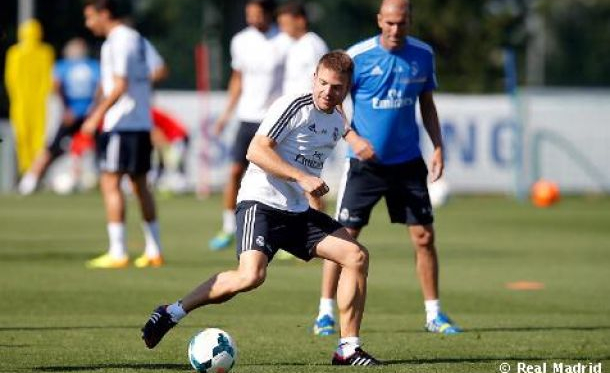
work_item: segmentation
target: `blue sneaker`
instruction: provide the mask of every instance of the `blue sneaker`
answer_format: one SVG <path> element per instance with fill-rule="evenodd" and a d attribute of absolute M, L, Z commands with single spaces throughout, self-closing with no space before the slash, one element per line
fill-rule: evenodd
<path fill-rule="evenodd" d="M 227 233 L 221 230 L 214 238 L 209 241 L 209 249 L 213 251 L 219 251 L 228 248 L 233 242 L 235 236 L 234 233 Z"/>
<path fill-rule="evenodd" d="M 429 332 L 449 335 L 461 333 L 462 331 L 449 317 L 441 313 L 439 313 L 437 317 L 430 322 L 425 325 L 425 330 Z"/>
<path fill-rule="evenodd" d="M 313 331 L 314 334 L 320 336 L 326 336 L 331 335 L 336 333 L 335 328 L 335 322 L 333 318 L 329 315 L 324 315 L 323 317 L 316 320 L 314 324 Z"/>

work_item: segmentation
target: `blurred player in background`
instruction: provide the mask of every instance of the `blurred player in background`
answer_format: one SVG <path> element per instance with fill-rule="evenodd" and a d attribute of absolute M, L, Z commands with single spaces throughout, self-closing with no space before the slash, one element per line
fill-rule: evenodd
<path fill-rule="evenodd" d="M 314 73 L 318 62 L 321 56 L 328 52 L 328 48 L 325 42 L 315 33 L 309 30 L 309 21 L 307 15 L 306 10 L 302 4 L 297 2 L 288 2 L 278 7 L 277 16 L 278 23 L 280 30 L 294 40 L 287 53 L 285 65 L 285 71 L 283 83 L 283 94 L 294 93 L 302 93 L 311 91 L 312 87 L 312 77 Z"/>
<path fill-rule="evenodd" d="M 447 334 L 459 333 L 460 329 L 441 312 L 438 285 L 438 264 L 432 210 L 427 189 L 428 171 L 419 147 L 419 134 L 415 116 L 415 104 L 418 99 L 425 129 L 434 147 L 431 162 L 431 181 L 437 181 L 442 175 L 444 166 L 442 141 L 439 122 L 432 92 L 437 86 L 432 48 L 418 39 L 407 36 L 411 22 L 411 3 L 407 0 L 383 0 L 377 18 L 381 34 L 359 43 L 349 49 L 348 53 L 354 59 L 355 67 L 351 95 L 354 106 L 352 129 L 361 137 L 350 144 L 349 165 L 338 200 L 338 220 L 357 238 L 362 228 L 367 225 L 372 208 L 384 196 L 392 223 L 406 224 L 416 255 L 416 268 L 423 294 L 426 314 L 426 331 Z M 314 326 L 314 334 L 325 335 L 334 333 L 333 305 L 340 269 L 335 263 L 325 260 L 319 313 Z"/>
<path fill-rule="evenodd" d="M 309 30 L 309 21 L 305 7 L 299 2 L 287 2 L 278 7 L 277 14 L 277 19 L 280 30 L 287 35 L 294 41 L 288 50 L 286 58 L 282 94 L 288 94 L 310 92 L 312 89 L 312 78 L 319 60 L 328 50 L 326 43 L 315 33 Z M 325 208 L 324 200 L 307 194 L 309 200 L 310 206 L 323 212 Z M 281 249 L 276 256 L 280 260 L 291 259 L 294 257 Z"/>
<path fill-rule="evenodd" d="M 305 193 L 320 197 L 328 192 L 328 186 L 320 177 L 324 162 L 345 132 L 346 123 L 342 113 L 336 109 L 348 92 L 354 64 L 345 52 L 331 52 L 322 57 L 315 75 L 313 93 L 284 95 L 271 106 L 250 145 L 247 154 L 250 161 L 239 192 L 237 210 L 238 231 L 237 252 L 239 263 L 237 268 L 214 275 L 180 300 L 167 306 L 163 305 L 156 308 L 142 330 L 142 337 L 148 348 L 154 348 L 169 330 L 190 312 L 202 306 L 227 302 L 239 293 L 250 291 L 262 285 L 265 280 L 268 266 L 280 246 L 306 262 L 315 257 L 330 259 L 342 267 L 338 296 L 341 315 L 341 338 L 332 360 L 332 365 L 356 365 L 360 366 L 379 365 L 378 361 L 362 349 L 359 336 L 366 298 L 368 263 L 368 253 L 339 223 L 323 213 L 311 208 Z"/>
<path fill-rule="evenodd" d="M 63 105 L 62 117 L 54 139 L 46 149 L 37 158 L 31 167 L 21 180 L 18 188 L 19 194 L 28 195 L 35 191 L 39 182 L 44 176 L 49 166 L 64 153 L 70 149 L 72 137 L 80 130 L 83 122 L 89 113 L 93 105 L 100 80 L 100 67 L 98 61 L 88 57 L 88 48 L 86 42 L 80 38 L 75 38 L 68 41 L 63 50 L 63 58 L 56 63 L 54 69 L 54 83 L 55 89 Z M 74 167 L 72 177 L 77 178 L 75 172 L 78 168 Z"/>
<path fill-rule="evenodd" d="M 120 187 L 121 178 L 127 174 L 134 193 L 138 199 L 142 213 L 145 242 L 145 251 L 134 263 L 136 267 L 160 267 L 163 263 L 159 230 L 154 199 L 148 187 L 146 175 L 150 169 L 152 147 L 150 133 L 152 125 L 151 114 L 151 73 L 147 61 L 148 49 L 153 47 L 138 32 L 124 25 L 120 20 L 117 2 L 112 0 L 92 0 L 87 2 L 84 11 L 86 26 L 96 35 L 106 37 L 101 53 L 101 71 L 103 98 L 83 124 L 82 131 L 90 136 L 94 134 L 99 123 L 104 119 L 97 151 L 99 155 L 99 165 L 101 174 L 100 183 L 106 209 L 109 244 L 108 252 L 85 263 L 90 268 L 121 268 L 128 265 L 125 235 L 125 199 Z"/>
<path fill-rule="evenodd" d="M 18 36 L 19 42 L 7 49 L 4 80 L 10 104 L 9 115 L 14 135 L 19 175 L 25 174 L 36 158 L 44 148 L 46 127 L 47 100 L 52 90 L 52 71 L 55 58 L 53 48 L 42 41 L 43 33 L 41 24 L 36 19 L 30 19 L 19 25 Z"/>
<path fill-rule="evenodd" d="M 159 191 L 166 193 L 183 193 L 187 191 L 189 187 L 186 175 L 186 166 L 185 162 L 189 139 L 188 132 L 185 126 L 168 113 L 157 107 L 152 107 L 153 128 L 151 133 L 152 141 L 155 151 L 153 162 L 153 168 L 151 178 Z"/>
<path fill-rule="evenodd" d="M 242 176 L 248 164 L 246 153 L 251 140 L 271 103 L 280 96 L 283 80 L 285 56 L 291 41 L 289 37 L 279 31 L 273 21 L 275 2 L 271 0 L 250 0 L 246 3 L 245 14 L 248 27 L 236 34 L 231 41 L 231 61 L 232 72 L 228 89 L 228 102 L 226 108 L 215 124 L 213 130 L 216 136 L 220 135 L 236 108 L 239 127 L 232 151 L 232 158 L 229 178 L 223 191 L 223 222 L 221 231 L 208 243 L 211 250 L 220 250 L 228 247 L 233 241 L 236 229 L 235 214 L 236 198 Z"/>

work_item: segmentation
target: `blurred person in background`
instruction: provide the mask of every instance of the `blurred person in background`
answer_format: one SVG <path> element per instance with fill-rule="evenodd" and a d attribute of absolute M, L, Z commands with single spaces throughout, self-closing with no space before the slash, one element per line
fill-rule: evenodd
<path fill-rule="evenodd" d="M 23 175 L 32 165 L 35 159 L 44 148 L 46 131 L 46 124 L 47 102 L 53 86 L 52 72 L 54 59 L 54 52 L 51 46 L 42 42 L 43 32 L 42 27 L 38 21 L 33 18 L 20 24 L 18 32 L 18 43 L 9 48 L 6 55 L 5 74 L 4 78 L 10 103 L 9 114 L 10 120 L 13 127 L 19 174 Z"/>
<path fill-rule="evenodd" d="M 214 125 L 213 134 L 219 137 L 235 110 L 240 125 L 234 142 L 229 176 L 223 192 L 222 230 L 208 243 L 211 250 L 219 250 L 227 248 L 234 240 L 236 228 L 235 217 L 236 198 L 242 176 L 248 164 L 246 157 L 247 149 L 271 103 L 280 96 L 282 87 L 286 52 L 292 41 L 288 36 L 280 32 L 274 22 L 275 2 L 271 0 L 248 0 L 245 7 L 245 15 L 248 26 L 233 37 L 230 45 L 232 71 L 228 88 L 228 101 L 225 109 Z"/>
<path fill-rule="evenodd" d="M 143 221 L 142 225 L 145 241 L 145 252 L 133 262 L 137 268 L 163 266 L 163 260 L 159 229 L 154 198 L 147 184 L 147 173 L 150 169 L 152 146 L 150 132 L 152 127 L 151 110 L 151 73 L 147 59 L 147 49 L 153 47 L 137 31 L 124 25 L 120 20 L 117 2 L 112 0 L 92 0 L 85 3 L 84 12 L 86 26 L 96 35 L 105 37 L 101 52 L 101 76 L 103 97 L 83 124 L 82 132 L 90 136 L 94 134 L 99 123 L 103 122 L 97 150 L 101 175 L 100 183 L 106 211 L 109 245 L 108 252 L 85 263 L 88 268 L 122 268 L 128 265 L 125 234 L 125 199 L 120 187 L 121 179 L 124 175 L 128 176 L 132 189 L 139 202 Z"/>
<path fill-rule="evenodd" d="M 29 195 L 35 191 L 39 182 L 44 176 L 49 166 L 64 153 L 70 149 L 72 137 L 81 129 L 82 124 L 93 106 L 100 79 L 100 69 L 98 61 L 88 57 L 88 48 L 86 42 L 80 38 L 75 38 L 68 41 L 63 50 L 63 58 L 54 65 L 54 83 L 55 89 L 63 105 L 63 110 L 60 123 L 53 141 L 37 158 L 33 165 L 22 178 L 18 189 L 20 194 Z M 73 175 L 74 179 L 78 175 Z"/>
<path fill-rule="evenodd" d="M 319 60 L 324 54 L 328 52 L 328 48 L 324 40 L 315 33 L 309 30 L 309 21 L 305 7 L 302 3 L 294 1 L 285 3 L 278 7 L 277 14 L 277 19 L 278 25 L 281 31 L 286 34 L 294 41 L 289 48 L 286 58 L 282 94 L 302 93 L 312 91 L 312 78 Z M 317 210 L 324 211 L 325 207 L 324 199 L 320 197 L 314 197 L 307 193 L 310 205 Z M 281 250 L 277 253 L 276 257 L 281 260 L 290 259 L 294 257 L 285 251 Z"/>
<path fill-rule="evenodd" d="M 437 88 L 433 51 L 430 46 L 408 34 L 412 16 L 411 2 L 407 0 L 383 0 L 377 18 L 380 34 L 356 44 L 347 51 L 354 60 L 355 67 L 351 92 L 354 107 L 352 128 L 359 138 L 350 142 L 349 161 L 337 203 L 338 219 L 356 239 L 368 222 L 372 208 L 384 196 L 392 223 L 406 224 L 415 251 L 416 269 L 423 294 L 426 317 L 425 329 L 431 333 L 454 334 L 462 331 L 441 311 L 438 284 L 438 260 L 433 223 L 433 214 L 427 188 L 428 171 L 419 147 L 419 133 L 415 115 L 416 103 L 418 99 L 424 127 L 433 144 L 430 179 L 433 183 L 442 176 L 444 165 L 441 132 L 432 92 Z M 314 324 L 314 334 L 319 335 L 334 334 L 334 301 L 340 269 L 335 263 L 325 260 L 324 265 L 319 313 Z"/>
<path fill-rule="evenodd" d="M 322 38 L 315 33 L 309 30 L 309 21 L 306 10 L 302 3 L 296 2 L 288 2 L 278 7 L 277 14 L 277 19 L 280 30 L 294 40 L 294 43 L 290 46 L 286 57 L 284 78 L 283 83 L 283 94 L 294 93 L 302 93 L 311 91 L 312 87 L 312 77 L 318 62 L 321 56 L 328 52 L 328 47 Z"/>
<path fill-rule="evenodd" d="M 189 142 L 189 138 L 187 127 L 173 116 L 157 107 L 152 107 L 152 117 L 154 125 L 151 134 L 152 142 L 155 149 L 155 153 L 153 159 L 153 169 L 150 176 L 150 180 L 156 187 L 160 191 L 167 195 L 175 193 L 180 194 L 186 192 L 190 187 L 186 173 L 186 158 Z"/>

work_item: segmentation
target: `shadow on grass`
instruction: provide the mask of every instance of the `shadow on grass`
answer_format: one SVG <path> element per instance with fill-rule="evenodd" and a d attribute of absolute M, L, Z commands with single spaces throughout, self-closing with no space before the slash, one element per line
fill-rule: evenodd
<path fill-rule="evenodd" d="M 179 371 L 193 371 L 190 366 L 183 364 L 159 363 L 160 364 L 140 363 L 115 363 L 113 364 L 97 364 L 77 366 L 62 366 L 34 367 L 33 370 L 43 372 L 69 372 L 88 371 L 112 369 L 131 369 L 154 370 L 162 370 L 160 369 Z"/>
<path fill-rule="evenodd" d="M 7 252 L 0 254 L 0 261 L 3 262 L 42 262 L 51 260 L 70 261 L 81 261 L 83 262 L 91 258 L 91 254 L 86 252 L 50 251 L 51 250 L 43 252 L 37 251 L 30 252 L 22 251 Z"/>
<path fill-rule="evenodd" d="M 468 332 L 509 332 L 548 331 L 562 330 L 575 331 L 589 331 L 606 330 L 610 330 L 610 326 L 606 325 L 601 326 L 557 326 L 535 327 L 499 327 L 481 328 L 477 328 L 467 329 Z"/>
<path fill-rule="evenodd" d="M 31 345 L 23 344 L 17 344 L 13 345 L 7 344 L 0 344 L 0 348 L 22 348 L 31 347 Z"/>
<path fill-rule="evenodd" d="M 511 362 L 543 361 L 549 359 L 545 358 L 528 356 L 516 357 L 507 357 L 503 356 L 501 357 L 478 357 L 450 358 L 428 359 L 415 359 L 393 360 L 385 360 L 383 365 L 398 365 L 405 364 L 412 365 L 435 364 L 447 364 L 466 363 Z M 552 361 L 590 361 L 592 360 L 591 356 L 571 356 L 559 357 L 553 356 Z M 593 358 L 596 361 L 604 361 L 610 358 L 610 355 L 597 358 Z"/>
<path fill-rule="evenodd" d="M 4 327 L 0 327 L 0 332 L 7 331 L 49 331 L 72 330 L 84 330 L 107 329 L 140 329 L 141 325 L 136 326 L 132 325 L 126 325 L 124 326 L 42 326 L 38 327 L 30 326 L 22 326 Z"/>
<path fill-rule="evenodd" d="M 76 366 L 50 366 L 34 367 L 33 370 L 43 372 L 69 372 L 90 371 L 110 369 L 130 369 L 153 370 L 159 370 L 161 369 L 177 371 L 193 371 L 190 366 L 183 364 L 161 363 L 116 363 L 114 364 L 99 364 Z M 297 363 L 280 362 L 276 363 L 240 364 L 240 367 L 255 366 L 261 367 L 304 366 L 330 366 L 329 364 L 303 363 Z"/>
<path fill-rule="evenodd" d="M 533 332 L 556 331 L 560 330 L 569 331 L 577 331 L 581 332 L 592 331 L 610 330 L 610 326 L 606 325 L 600 326 L 552 326 L 540 327 L 536 326 L 506 327 L 473 328 L 466 328 L 463 333 L 467 334 L 471 333 L 490 332 Z M 405 329 L 395 330 L 397 329 L 389 330 L 367 330 L 364 332 L 373 334 L 378 333 L 390 333 L 394 334 L 413 333 L 429 333 L 423 329 Z"/>

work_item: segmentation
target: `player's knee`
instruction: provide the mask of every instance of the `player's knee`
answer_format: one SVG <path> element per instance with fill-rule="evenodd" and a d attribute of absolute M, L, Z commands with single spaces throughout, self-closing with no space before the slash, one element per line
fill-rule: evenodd
<path fill-rule="evenodd" d="M 250 271 L 252 272 L 242 273 L 240 279 L 241 291 L 247 291 L 252 290 L 258 287 L 264 283 L 266 276 L 265 271 Z"/>
<path fill-rule="evenodd" d="M 417 250 L 423 249 L 424 250 L 432 250 L 434 246 L 434 231 L 430 230 L 423 229 L 419 231 L 412 234 L 412 240 Z"/>
<path fill-rule="evenodd" d="M 367 250 L 364 246 L 354 243 L 350 248 L 348 256 L 344 267 L 352 268 L 364 273 L 368 272 L 369 254 Z"/>

